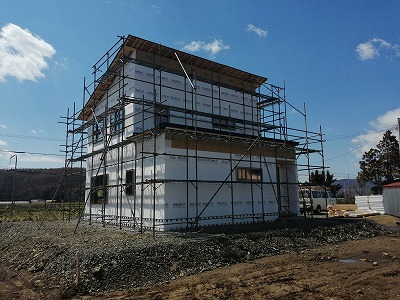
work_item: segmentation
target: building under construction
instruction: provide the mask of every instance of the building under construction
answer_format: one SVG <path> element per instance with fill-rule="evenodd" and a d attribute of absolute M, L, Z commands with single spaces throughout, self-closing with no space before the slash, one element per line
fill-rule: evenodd
<path fill-rule="evenodd" d="M 84 218 L 90 221 L 135 227 L 142 231 L 148 229 L 158 231 L 195 228 L 209 225 L 252 223 L 270 221 L 283 217 L 299 215 L 298 183 L 298 170 L 309 172 L 314 168 L 323 168 L 322 134 L 309 132 L 305 121 L 305 129 L 290 128 L 287 124 L 286 108 L 290 105 L 285 98 L 285 89 L 268 83 L 265 78 L 130 35 L 122 38 L 93 66 L 93 79 L 89 84 L 85 78 L 82 108 L 69 110 L 65 121 L 67 125 L 66 148 L 66 167 L 86 166 L 85 205 Z M 320 166 L 310 166 L 310 156 L 314 152 L 321 158 Z M 317 145 L 318 150 L 310 150 L 310 144 Z M 301 156 L 305 163 L 298 163 Z M 306 119 L 305 113 L 299 112 Z"/>

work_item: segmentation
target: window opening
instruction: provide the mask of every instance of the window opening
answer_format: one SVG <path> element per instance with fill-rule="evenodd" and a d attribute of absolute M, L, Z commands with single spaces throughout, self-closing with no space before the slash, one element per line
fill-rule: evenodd
<path fill-rule="evenodd" d="M 262 169 L 258 168 L 237 168 L 237 180 L 240 181 L 244 181 L 261 182 L 262 180 Z"/>
<path fill-rule="evenodd" d="M 131 170 L 127 170 L 126 173 L 126 186 L 125 193 L 128 195 L 133 195 L 134 193 L 134 184 L 136 180 L 135 180 L 136 178 L 135 173 L 135 169 Z"/>
<path fill-rule="evenodd" d="M 99 119 L 93 126 L 93 142 L 99 142 L 103 140 L 103 135 L 104 123 L 104 119 Z"/>
<path fill-rule="evenodd" d="M 169 112 L 167 108 L 166 107 L 162 107 L 158 106 L 157 105 L 155 114 L 156 120 L 156 126 L 159 127 L 164 125 L 169 122 Z"/>
<path fill-rule="evenodd" d="M 106 204 L 107 202 L 107 191 L 106 187 L 108 184 L 108 174 L 106 175 L 101 175 L 94 177 L 92 177 L 92 185 L 91 202 L 94 204 Z"/>
<path fill-rule="evenodd" d="M 121 108 L 112 113 L 110 116 L 110 124 L 111 132 L 114 133 L 118 133 L 122 131 L 124 123 L 124 110 Z"/>

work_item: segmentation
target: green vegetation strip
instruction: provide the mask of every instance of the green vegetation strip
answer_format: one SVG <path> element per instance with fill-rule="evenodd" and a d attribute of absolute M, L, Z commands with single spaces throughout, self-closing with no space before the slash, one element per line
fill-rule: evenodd
<path fill-rule="evenodd" d="M 79 202 L 57 203 L 47 203 L 43 202 L 37 203 L 18 203 L 17 201 L 13 207 L 11 204 L 7 205 L 0 205 L 0 222 L 8 222 L 31 221 L 42 221 L 67 220 L 77 218 L 81 212 L 84 208 L 84 204 Z"/>

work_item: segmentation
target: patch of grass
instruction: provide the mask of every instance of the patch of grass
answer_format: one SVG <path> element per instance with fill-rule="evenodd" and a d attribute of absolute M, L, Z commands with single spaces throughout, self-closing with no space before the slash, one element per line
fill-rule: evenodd
<path fill-rule="evenodd" d="M 14 206 L 10 205 L 0 205 L 0 222 L 9 222 L 32 221 L 43 221 L 68 220 L 77 218 L 84 208 L 84 204 L 79 202 L 55 203 L 47 203 L 43 202 L 37 203 L 21 203 L 16 202 Z"/>

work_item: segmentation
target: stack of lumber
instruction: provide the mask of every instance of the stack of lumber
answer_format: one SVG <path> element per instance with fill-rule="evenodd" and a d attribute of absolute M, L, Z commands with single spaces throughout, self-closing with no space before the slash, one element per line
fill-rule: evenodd
<path fill-rule="evenodd" d="M 358 206 L 354 204 L 335 204 L 330 207 L 328 213 L 331 216 L 340 217 L 344 217 L 359 218 L 369 216 L 378 215 L 381 213 L 379 212 L 374 210 L 370 210 L 358 209 Z"/>
<path fill-rule="evenodd" d="M 357 205 L 353 204 L 336 204 L 329 207 L 328 214 L 331 216 L 339 217 L 343 217 L 345 212 L 352 211 L 354 211 L 358 209 Z"/>

